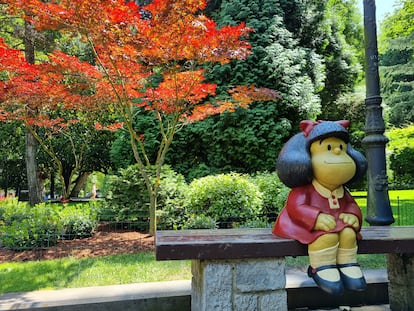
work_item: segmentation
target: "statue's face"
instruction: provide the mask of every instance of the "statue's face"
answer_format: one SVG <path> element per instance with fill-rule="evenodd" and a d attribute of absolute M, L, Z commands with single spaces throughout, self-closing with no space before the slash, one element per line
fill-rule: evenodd
<path fill-rule="evenodd" d="M 322 140 L 318 140 L 312 143 L 310 149 L 312 166 L 314 178 L 322 185 L 331 190 L 335 189 L 352 179 L 356 172 L 356 165 L 352 158 L 346 153 L 347 149 L 347 145 L 343 140 L 333 137 Z"/>

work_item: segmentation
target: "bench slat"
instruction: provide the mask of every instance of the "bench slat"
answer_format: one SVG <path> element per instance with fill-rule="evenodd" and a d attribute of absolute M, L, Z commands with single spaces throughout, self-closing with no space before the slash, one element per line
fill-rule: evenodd
<path fill-rule="evenodd" d="M 220 229 L 216 230 L 194 230 L 172 231 L 158 231 L 156 235 L 156 260 L 212 259 L 234 259 L 257 258 L 279 257 L 292 256 L 302 256 L 307 255 L 307 246 L 291 239 L 281 238 L 272 234 L 270 229 Z M 364 227 L 361 231 L 363 238 L 359 243 L 359 253 L 414 253 L 414 226 L 406 226 L 402 227 L 394 226 L 373 226 L 371 227 Z"/>

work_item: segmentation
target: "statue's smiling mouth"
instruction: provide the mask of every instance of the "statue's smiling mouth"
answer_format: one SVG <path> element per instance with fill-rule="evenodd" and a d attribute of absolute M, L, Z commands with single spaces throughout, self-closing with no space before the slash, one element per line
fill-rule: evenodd
<path fill-rule="evenodd" d="M 327 165 L 336 164 L 351 164 L 353 163 L 348 161 L 346 162 L 330 162 L 324 161 L 324 164 L 329 164 Z"/>

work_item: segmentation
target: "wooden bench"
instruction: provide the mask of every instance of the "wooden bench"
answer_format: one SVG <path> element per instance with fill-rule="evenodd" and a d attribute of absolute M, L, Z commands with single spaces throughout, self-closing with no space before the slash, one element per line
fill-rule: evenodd
<path fill-rule="evenodd" d="M 286 278 L 285 256 L 307 256 L 307 247 L 294 240 L 281 238 L 273 235 L 270 229 L 223 229 L 217 230 L 158 231 L 156 237 L 156 260 L 177 260 L 192 259 L 192 311 L 233 310 L 254 310 L 259 311 L 272 310 L 287 310 Z M 362 229 L 363 240 L 359 241 L 359 254 L 388 254 L 389 301 L 392 310 L 413 310 L 414 306 L 410 301 L 414 293 L 414 226 L 400 227 L 390 227 L 368 227 Z"/>

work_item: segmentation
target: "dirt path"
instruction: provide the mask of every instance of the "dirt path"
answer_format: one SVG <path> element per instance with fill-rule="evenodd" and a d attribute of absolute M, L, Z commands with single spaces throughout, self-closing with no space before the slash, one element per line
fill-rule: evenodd
<path fill-rule="evenodd" d="M 15 251 L 0 249 L 0 262 L 13 261 L 47 260 L 61 258 L 70 256 L 80 258 L 119 254 L 134 253 L 146 251 L 152 251 L 154 248 L 154 238 L 145 233 L 128 230 L 111 229 L 105 225 L 100 225 L 92 237 L 83 239 L 69 240 L 59 240 L 57 245 L 49 248 L 21 251 Z"/>

